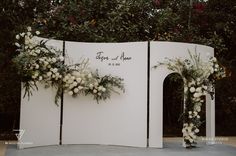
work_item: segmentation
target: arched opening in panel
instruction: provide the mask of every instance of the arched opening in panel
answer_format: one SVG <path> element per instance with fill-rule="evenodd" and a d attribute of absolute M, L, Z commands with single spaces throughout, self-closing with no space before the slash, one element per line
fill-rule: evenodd
<path fill-rule="evenodd" d="M 176 141 L 181 142 L 183 122 L 180 118 L 181 114 L 182 115 L 184 108 L 184 83 L 182 77 L 177 73 L 172 73 L 167 76 L 164 81 L 163 88 L 163 132 L 164 142 L 171 142 Z"/>

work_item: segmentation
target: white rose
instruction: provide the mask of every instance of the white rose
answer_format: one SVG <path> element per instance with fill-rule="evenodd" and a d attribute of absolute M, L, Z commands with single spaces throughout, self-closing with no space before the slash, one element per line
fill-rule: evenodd
<path fill-rule="evenodd" d="M 62 56 L 60 56 L 59 59 L 60 61 L 64 61 L 64 57 Z"/>
<path fill-rule="evenodd" d="M 79 86 L 78 89 L 81 90 L 85 87 L 82 86 Z"/>
<path fill-rule="evenodd" d="M 94 88 L 93 93 L 97 93 L 97 90 L 95 89 Z"/>
<path fill-rule="evenodd" d="M 37 63 L 35 66 L 35 69 L 39 69 L 39 65 Z"/>
<path fill-rule="evenodd" d="M 92 74 L 90 72 L 88 75 L 88 78 L 92 78 Z"/>
<path fill-rule="evenodd" d="M 76 80 L 79 84 L 81 82 L 81 78 L 76 78 Z"/>
<path fill-rule="evenodd" d="M 25 33 L 21 33 L 20 36 L 23 37 L 25 36 Z"/>
<path fill-rule="evenodd" d="M 191 93 L 195 92 L 195 88 L 193 87 L 191 87 L 190 90 Z"/>
<path fill-rule="evenodd" d="M 15 45 L 18 47 L 20 47 L 20 44 L 16 42 Z"/>
<path fill-rule="evenodd" d="M 51 72 L 47 72 L 47 76 L 51 76 L 53 74 Z"/>
<path fill-rule="evenodd" d="M 78 87 L 77 89 L 76 87 L 74 90 L 74 93 L 78 93 L 79 91 Z"/>
<path fill-rule="evenodd" d="M 72 93 L 74 92 L 70 91 L 67 93 L 71 96 L 74 94 Z"/>
<path fill-rule="evenodd" d="M 35 32 L 37 36 L 38 35 L 41 33 L 38 31 Z"/>
<path fill-rule="evenodd" d="M 199 86 L 196 90 L 197 92 L 201 92 L 202 90 L 201 86 L 200 88 Z"/>
<path fill-rule="evenodd" d="M 184 92 L 187 92 L 188 91 L 188 87 L 184 87 Z"/>
<path fill-rule="evenodd" d="M 41 75 L 39 78 L 39 82 L 40 81 L 43 79 Z"/>
<path fill-rule="evenodd" d="M 99 86 L 98 89 L 98 91 L 101 91 L 103 87 L 101 86 Z"/>
<path fill-rule="evenodd" d="M 106 88 L 102 88 L 102 92 L 105 92 L 106 90 Z"/>
<path fill-rule="evenodd" d="M 56 58 L 52 58 L 51 60 L 54 64 L 56 62 Z"/>
<path fill-rule="evenodd" d="M 16 39 L 19 40 L 20 38 L 20 36 L 18 35 L 16 35 Z"/>
<path fill-rule="evenodd" d="M 73 86 L 77 86 L 79 84 L 77 82 L 73 82 Z"/>
<path fill-rule="evenodd" d="M 194 93 L 193 97 L 194 96 L 196 98 L 200 97 L 200 94 L 198 93 Z"/>
<path fill-rule="evenodd" d="M 56 68 L 54 68 L 53 71 L 55 73 L 59 70 Z"/>
<path fill-rule="evenodd" d="M 27 32 L 27 35 L 30 36 L 31 34 L 31 32 Z"/>
<path fill-rule="evenodd" d="M 30 26 L 28 27 L 27 28 L 28 31 L 32 31 L 32 29 Z"/>
<path fill-rule="evenodd" d="M 89 88 L 92 89 L 93 88 L 93 84 L 89 84 Z"/>

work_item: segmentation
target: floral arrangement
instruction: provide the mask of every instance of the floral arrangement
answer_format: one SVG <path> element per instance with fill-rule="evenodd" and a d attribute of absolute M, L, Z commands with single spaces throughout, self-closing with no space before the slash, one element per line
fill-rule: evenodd
<path fill-rule="evenodd" d="M 23 88 L 25 88 L 24 98 L 27 94 L 29 98 L 32 94 L 32 90 L 38 89 L 37 84 L 42 82 L 47 87 L 51 86 L 57 88 L 57 93 L 55 99 L 55 104 L 57 102 L 63 92 L 65 92 L 74 97 L 78 95 L 93 95 L 97 102 L 100 100 L 105 100 L 110 97 L 112 92 L 120 93 L 114 89 L 115 87 L 123 91 L 124 91 L 123 81 L 121 78 L 108 75 L 101 77 L 99 76 L 98 71 L 94 72 L 91 71 L 88 66 L 88 61 L 84 61 L 81 63 L 73 65 L 65 65 L 64 62 L 63 52 L 52 47 L 46 45 L 46 41 L 39 41 L 35 35 L 39 35 L 41 33 L 39 31 L 33 32 L 31 27 L 27 27 L 27 32 L 21 33 L 15 36 L 17 41 L 15 44 L 18 48 L 19 53 L 13 60 L 14 63 L 18 70 L 20 76 L 23 83 Z"/>
<path fill-rule="evenodd" d="M 200 57 L 200 54 L 197 54 L 195 50 L 195 54 L 191 54 L 189 51 L 190 59 L 183 59 L 179 58 L 173 59 L 166 59 L 166 61 L 160 63 L 153 68 L 156 68 L 164 65 L 170 70 L 179 74 L 183 78 L 184 84 L 184 111 L 182 116 L 183 122 L 183 128 L 182 130 L 185 147 L 194 147 L 197 142 L 197 135 L 199 132 L 199 128 L 202 122 L 201 122 L 199 113 L 201 112 L 201 106 L 205 103 L 205 94 L 210 94 L 213 99 L 214 91 L 214 85 L 217 80 L 225 77 L 225 73 L 223 68 L 220 65 L 215 57 L 209 57 L 209 60 L 207 62 L 203 62 Z"/>

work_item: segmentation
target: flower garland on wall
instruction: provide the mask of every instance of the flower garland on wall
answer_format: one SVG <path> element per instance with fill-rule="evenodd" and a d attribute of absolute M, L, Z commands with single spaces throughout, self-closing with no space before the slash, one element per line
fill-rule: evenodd
<path fill-rule="evenodd" d="M 109 75 L 101 76 L 98 73 L 98 71 L 94 72 L 88 67 L 88 60 L 74 65 L 65 65 L 62 51 L 56 49 L 52 47 L 46 45 L 46 41 L 39 41 L 36 36 L 41 33 L 38 31 L 33 32 L 31 27 L 27 27 L 27 32 L 21 33 L 15 36 L 17 41 L 15 44 L 18 48 L 19 53 L 13 60 L 16 67 L 23 83 L 23 87 L 25 90 L 24 97 L 27 95 L 29 98 L 31 96 L 33 90 L 38 89 L 37 84 L 41 83 L 45 85 L 45 87 L 53 87 L 57 89 L 57 93 L 55 99 L 55 103 L 57 103 L 60 97 L 63 92 L 75 97 L 78 95 L 92 95 L 97 102 L 100 100 L 105 100 L 110 97 L 112 92 L 119 93 L 115 88 L 124 91 L 123 79 Z"/>
<path fill-rule="evenodd" d="M 183 59 L 179 58 L 171 59 L 166 59 L 166 61 L 160 63 L 153 68 L 156 68 L 164 65 L 171 71 L 178 73 L 183 78 L 184 84 L 184 111 L 182 116 L 183 124 L 183 128 L 182 130 L 184 142 L 184 146 L 188 148 L 196 146 L 197 140 L 197 135 L 199 132 L 199 128 L 202 122 L 200 119 L 201 106 L 205 103 L 205 98 L 206 94 L 210 94 L 213 99 L 214 92 L 214 85 L 217 80 L 225 77 L 225 73 L 223 68 L 220 65 L 215 57 L 209 57 L 209 60 L 207 62 L 203 62 L 200 57 L 200 54 L 194 53 L 196 54 L 191 54 L 189 50 L 190 59 Z"/>

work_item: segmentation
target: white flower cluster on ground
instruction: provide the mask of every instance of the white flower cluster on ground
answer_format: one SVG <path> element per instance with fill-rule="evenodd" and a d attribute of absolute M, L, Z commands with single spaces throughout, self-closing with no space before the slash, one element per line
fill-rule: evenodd
<path fill-rule="evenodd" d="M 26 32 L 21 33 L 15 36 L 17 41 L 15 44 L 18 48 L 19 53 L 13 60 L 17 68 L 20 75 L 26 91 L 25 93 L 29 96 L 33 93 L 31 90 L 33 86 L 37 88 L 37 82 L 43 83 L 47 86 L 53 86 L 58 89 L 56 98 L 58 98 L 63 91 L 74 97 L 77 95 L 81 94 L 85 95 L 92 94 L 97 101 L 101 100 L 105 100 L 110 97 L 111 92 L 116 92 L 114 86 L 115 87 L 121 90 L 125 90 L 121 78 L 106 75 L 102 77 L 99 76 L 98 72 L 93 72 L 87 67 L 88 62 L 83 61 L 82 63 L 74 65 L 65 65 L 62 51 L 55 50 L 54 48 L 46 45 L 46 41 L 39 41 L 35 35 L 39 35 L 41 33 L 39 31 L 33 32 L 31 28 L 32 27 L 28 27 Z"/>

